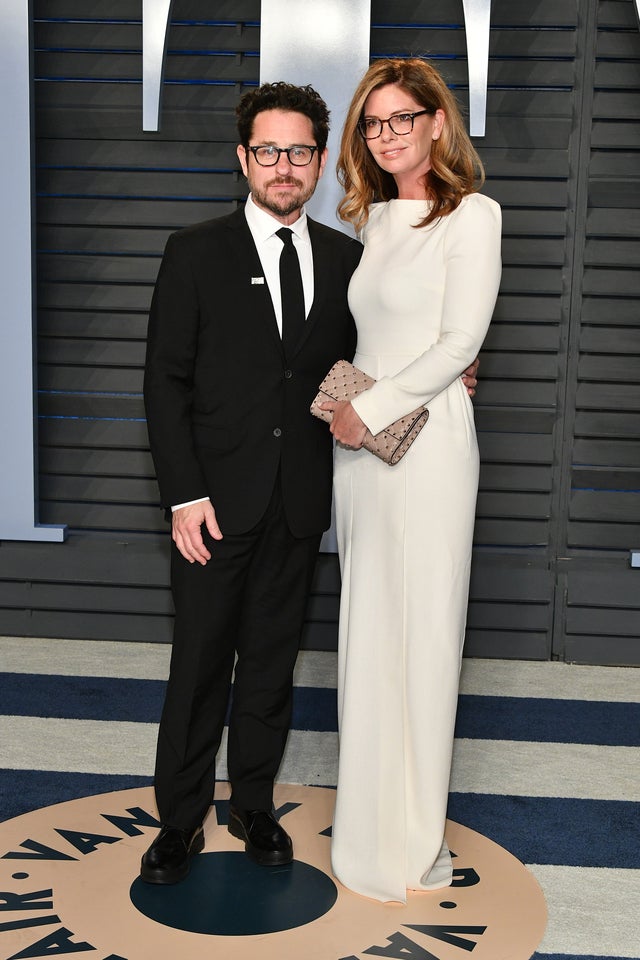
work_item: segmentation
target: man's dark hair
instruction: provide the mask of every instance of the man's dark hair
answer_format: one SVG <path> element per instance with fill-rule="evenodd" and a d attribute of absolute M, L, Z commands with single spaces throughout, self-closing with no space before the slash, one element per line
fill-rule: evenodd
<path fill-rule="evenodd" d="M 313 127 L 314 138 L 321 154 L 326 146 L 329 128 L 329 111 L 325 102 L 310 85 L 298 86 L 281 81 L 274 83 L 266 83 L 244 95 L 236 108 L 238 133 L 242 146 L 247 147 L 251 138 L 255 117 L 261 112 L 277 109 L 298 112 L 309 118 Z"/>

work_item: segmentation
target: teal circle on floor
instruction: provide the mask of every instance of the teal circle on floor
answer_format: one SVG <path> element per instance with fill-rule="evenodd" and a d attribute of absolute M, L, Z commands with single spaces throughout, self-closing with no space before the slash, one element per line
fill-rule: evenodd
<path fill-rule="evenodd" d="M 194 933 L 221 936 L 246 936 L 280 932 L 310 923 L 327 913 L 334 906 L 338 893 L 334 880 L 318 869 L 300 861 L 278 866 L 259 866 L 241 852 L 216 852 L 201 854 L 193 859 L 190 873 L 183 882 L 173 885 L 148 884 L 137 878 L 131 886 L 130 897 L 136 909 L 151 920 L 169 927 Z"/>

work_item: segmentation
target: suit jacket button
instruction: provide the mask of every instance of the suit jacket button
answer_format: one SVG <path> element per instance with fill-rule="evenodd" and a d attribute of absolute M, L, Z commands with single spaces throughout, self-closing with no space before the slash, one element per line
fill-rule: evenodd
<path fill-rule="evenodd" d="M 292 378 L 293 374 L 293 372 L 289 369 L 288 369 L 284 371 L 284 376 L 287 380 Z"/>
<path fill-rule="evenodd" d="M 273 436 L 277 438 L 278 438 L 282 435 L 282 431 L 281 428 L 275 428 L 273 431 Z"/>

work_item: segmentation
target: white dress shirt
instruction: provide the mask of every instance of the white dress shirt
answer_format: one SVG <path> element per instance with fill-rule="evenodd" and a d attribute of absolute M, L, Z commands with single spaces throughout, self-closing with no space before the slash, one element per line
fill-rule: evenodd
<path fill-rule="evenodd" d="M 263 270 L 265 282 L 269 288 L 280 333 L 282 334 L 282 312 L 279 267 L 279 262 L 283 244 L 281 240 L 275 233 L 284 225 L 270 214 L 258 206 L 249 194 L 245 207 L 246 219 L 259 255 Z M 302 208 L 299 218 L 289 226 L 293 234 L 293 243 L 299 258 L 303 285 L 305 305 L 305 316 L 309 313 L 313 299 L 313 266 L 312 253 L 305 210 Z"/>
<path fill-rule="evenodd" d="M 283 243 L 276 233 L 283 225 L 280 221 L 257 205 L 249 194 L 245 206 L 245 216 L 261 262 L 263 273 L 262 277 L 251 278 L 253 282 L 263 281 L 269 289 L 279 330 L 282 336 L 282 311 L 279 268 L 279 262 Z M 303 207 L 297 220 L 289 226 L 293 234 L 293 243 L 299 258 L 305 302 L 305 313 L 307 317 L 313 301 L 314 289 L 313 262 L 306 213 Z M 172 506 L 173 511 L 197 502 L 204 502 L 210 498 L 206 497 Z"/>

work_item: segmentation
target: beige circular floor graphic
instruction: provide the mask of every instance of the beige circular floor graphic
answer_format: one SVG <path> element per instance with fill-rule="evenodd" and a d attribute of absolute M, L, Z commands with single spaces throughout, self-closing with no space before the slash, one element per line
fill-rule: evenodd
<path fill-rule="evenodd" d="M 411 960 L 497 960 L 529 960 L 542 938 L 547 920 L 543 894 L 531 873 L 507 851 L 476 832 L 448 821 L 447 840 L 454 856 L 454 886 L 439 891 L 410 894 L 407 904 L 383 904 L 352 894 L 331 877 L 329 831 L 335 793 L 329 789 L 278 784 L 275 800 L 281 820 L 294 839 L 295 861 L 290 867 L 266 868 L 252 865 L 226 827 L 228 784 L 218 784 L 215 804 L 205 824 L 206 845 L 185 883 L 167 888 L 144 884 L 138 878 L 140 857 L 157 832 L 152 788 L 138 788 L 75 800 L 35 811 L 0 824 L 0 956 L 5 960 L 82 955 L 98 960 L 198 960 L 213 956 L 226 960 L 365 960 L 373 956 Z"/>

